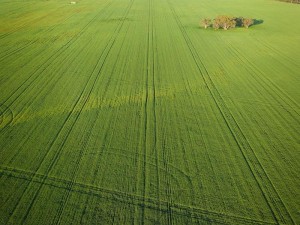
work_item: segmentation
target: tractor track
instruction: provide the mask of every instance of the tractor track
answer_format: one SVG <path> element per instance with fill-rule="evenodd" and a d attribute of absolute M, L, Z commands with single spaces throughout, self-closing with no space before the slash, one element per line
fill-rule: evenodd
<path fill-rule="evenodd" d="M 277 95 L 281 101 L 274 97 L 274 99 L 281 107 L 282 108 L 287 108 L 283 106 L 283 103 L 286 104 L 288 109 L 293 109 L 293 111 L 297 114 L 297 118 L 293 115 L 287 110 L 286 111 L 292 116 L 295 121 L 299 122 L 299 118 L 300 114 L 298 111 L 300 107 L 298 103 L 293 99 L 277 85 L 270 79 L 267 78 L 267 77 L 253 62 L 241 54 L 240 54 L 239 50 L 234 47 L 231 42 L 226 42 L 229 46 L 230 44 L 233 53 L 243 64 L 244 65 L 251 65 L 246 67 L 250 70 L 250 74 L 258 74 L 259 78 L 253 75 L 252 76 L 257 82 L 259 85 L 262 81 L 264 85 L 260 85 L 272 96 L 271 92 L 267 89 L 264 87 L 269 87 L 269 89 L 276 93 L 280 93 Z M 243 56 L 243 58 L 239 57 Z"/>
<path fill-rule="evenodd" d="M 176 203 L 172 202 L 172 203 L 165 201 L 147 197 L 145 199 L 143 196 L 100 187 L 61 178 L 48 176 L 33 172 L 2 166 L 0 166 L 0 174 L 13 178 L 35 183 L 36 184 L 43 185 L 69 191 L 71 192 L 105 199 L 109 201 L 114 201 L 139 207 L 143 207 L 160 212 L 165 214 L 169 213 L 169 206 L 174 214 L 187 217 L 192 217 L 196 219 L 225 224 L 242 224 L 275 225 L 275 223 L 248 218 L 216 212 Z M 69 188 L 71 183 L 73 188 Z"/>
<path fill-rule="evenodd" d="M 81 30 L 78 35 L 77 35 L 73 37 L 65 44 L 61 47 L 55 52 L 45 61 L 46 63 L 41 64 L 26 80 L 22 83 L 20 85 L 7 99 L 3 101 L 3 105 L 7 105 L 7 109 L 10 109 L 14 102 L 21 97 L 23 93 L 31 87 L 42 75 L 45 70 L 50 67 L 56 58 L 58 57 L 69 48 L 71 44 L 75 42 L 84 32 L 88 27 L 97 17 L 99 15 L 109 7 L 112 5 L 112 1 L 108 1 L 108 4 L 101 10 L 99 14 L 98 14 L 89 21 Z M 68 55 L 63 59 L 67 61 Z M 11 99 L 12 99 L 10 104 L 7 102 Z M 7 113 L 5 110 L 3 113 Z M 54 79 L 53 77 L 49 79 Z"/>
<path fill-rule="evenodd" d="M 72 115 L 75 110 L 75 107 L 80 104 L 79 109 L 77 115 L 75 119 L 71 124 L 68 132 L 64 139 L 63 143 L 59 149 L 59 150 L 54 159 L 47 170 L 46 174 L 49 174 L 58 159 L 67 140 L 81 113 L 84 107 L 88 101 L 90 95 L 94 89 L 97 81 L 98 80 L 101 73 L 102 69 L 111 50 L 114 45 L 117 38 L 124 23 L 124 21 L 121 21 L 119 25 L 116 29 L 110 40 L 99 58 L 98 62 L 93 71 L 83 91 L 75 105 L 73 109 L 67 118 L 62 128 L 63 129 L 66 124 L 70 121 L 69 119 Z M 42 185 L 41 185 L 35 195 L 30 206 L 32 206 L 35 200 L 39 194 L 42 187 Z M 64 206 L 65 202 L 62 207 L 60 209 L 58 215 L 58 222 L 60 221 L 62 213 Z M 31 207 L 27 210 L 27 213 L 23 219 L 22 223 L 26 221 L 27 215 L 29 214 Z M 132 5 L 133 1 L 131 1 L 128 8 L 127 7 L 126 16 L 128 13 Z M 75 181 L 76 177 L 74 177 L 69 187 L 71 189 Z M 78 165 L 75 170 L 73 175 L 75 176 L 78 169 L 79 169 Z M 90 88 L 87 88 L 90 81 L 90 79 L 92 84 Z M 88 94 L 84 95 L 84 91 L 87 89 Z M 67 200 L 70 193 L 69 191 L 67 195 Z M 54 142 L 57 140 L 55 137 Z M 95 77 L 93 77 L 93 74 L 95 74 Z M 60 130 L 59 134 L 63 130 Z M 103 61 L 100 59 L 104 58 Z M 79 163 L 81 159 L 80 157 L 79 161 Z M 99 66 L 100 64 L 100 68 L 98 68 Z"/>
<path fill-rule="evenodd" d="M 0 131 L 4 129 L 11 124 L 14 119 L 14 114 L 12 110 L 10 108 L 3 104 L 0 104 Z"/>
<path fill-rule="evenodd" d="M 220 112 L 227 126 L 242 154 L 245 161 L 257 184 L 260 189 L 263 196 L 270 209 L 277 224 L 296 224 L 277 191 L 264 168 L 258 158 L 255 152 L 235 119 L 224 101 L 221 95 L 216 87 L 203 63 L 196 50 L 191 40 L 185 30 L 179 18 L 174 9 L 168 0 L 169 5 L 174 17 L 191 53 L 191 54 L 208 89 L 211 94 L 211 96 Z"/>
<path fill-rule="evenodd" d="M 39 87 L 43 90 L 39 93 L 41 95 L 42 93 L 47 91 L 47 89 L 45 88 L 50 82 L 51 81 L 56 79 L 56 83 L 59 79 L 63 78 L 57 74 L 59 73 L 56 73 L 56 76 L 51 76 L 50 80 L 47 81 L 49 82 L 45 82 L 44 81 L 43 86 Z M 16 154 L 15 154 L 11 157 L 10 161 L 11 163 L 14 159 L 20 152 L 16 152 Z M 14 100 L 11 104 L 10 106 L 18 99 L 22 96 L 22 93 L 20 93 Z M 26 103 L 26 105 L 29 105 L 33 103 L 34 99 L 29 99 Z M 79 111 L 77 110 L 76 112 L 75 107 L 76 103 L 71 111 L 71 114 L 77 112 Z M 61 62 L 62 63 L 66 60 L 68 59 L 69 55 L 71 55 L 71 53 L 67 55 Z M 96 62 L 94 69 L 93 67 L 93 72 L 96 69 L 97 65 L 97 63 Z M 17 120 L 17 115 L 12 118 Z M 26 90 L 28 90 L 29 86 L 28 87 L 27 85 Z M 26 140 L 27 139 L 24 139 L 24 143 Z M 50 66 L 50 65 L 51 64 L 47 65 Z M 29 84 L 32 85 L 32 84 L 33 83 Z M 23 104 L 25 103 L 23 102 L 22 102 Z M 38 124 L 34 125 L 37 126 L 37 125 Z M 73 111 L 74 109 L 75 111 Z M 67 116 L 66 118 L 68 118 Z"/>
<path fill-rule="evenodd" d="M 56 136 L 53 140 L 43 159 L 37 169 L 36 172 L 40 169 L 43 163 L 50 153 L 52 148 L 56 143 L 58 139 L 62 136 L 61 140 L 62 140 L 60 144 L 58 144 L 58 149 L 54 155 L 54 157 L 49 165 L 46 170 L 46 174 L 49 174 L 59 157 L 66 142 L 66 140 L 69 136 L 84 107 L 88 100 L 91 93 L 94 88 L 97 81 L 104 65 L 107 57 L 111 50 L 115 42 L 121 28 L 124 22 L 124 20 L 119 27 L 118 25 L 115 31 L 110 40 L 99 58 L 99 60 L 83 89 L 80 95 L 66 119 L 60 129 Z M 41 184 L 35 192 L 34 196 L 31 200 L 29 207 L 26 211 L 25 215 L 23 218 L 22 223 L 25 222 L 32 207 L 37 197 L 41 190 L 42 186 Z M 27 192 L 27 188 L 31 186 L 29 184 L 23 193 L 23 195 Z M 14 210 L 15 211 L 19 204 L 17 204 Z M 20 199 L 19 203 L 22 201 Z M 102 60 L 100 59 L 105 58 Z M 78 110 L 75 109 L 78 108 Z"/>
<path fill-rule="evenodd" d="M 21 26 L 15 29 L 10 32 L 0 35 L 0 40 L 5 38 L 21 30 L 25 27 L 28 26 L 29 22 L 31 24 L 42 20 L 42 19 L 46 18 L 54 12 L 55 12 L 59 9 L 66 7 L 66 5 L 62 5 L 64 6 L 61 6 L 57 8 L 51 12 L 47 14 L 29 21 Z"/>

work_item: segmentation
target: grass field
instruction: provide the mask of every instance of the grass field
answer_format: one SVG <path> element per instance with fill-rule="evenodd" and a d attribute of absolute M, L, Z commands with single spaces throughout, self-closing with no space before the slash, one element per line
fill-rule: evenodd
<path fill-rule="evenodd" d="M 0 0 L 0 224 L 202 224 L 300 224 L 300 6 L 271 0 L 214 0 L 80 0 L 75 4 L 59 0 L 39 0 L 17 1 Z M 227 31 L 199 28 L 199 19 L 222 14 L 254 18 L 264 21 L 247 29 L 239 28 Z"/>

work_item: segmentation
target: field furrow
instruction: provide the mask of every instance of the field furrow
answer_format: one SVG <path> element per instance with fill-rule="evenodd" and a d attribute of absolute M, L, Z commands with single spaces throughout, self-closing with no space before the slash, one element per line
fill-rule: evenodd
<path fill-rule="evenodd" d="M 197 53 L 189 37 L 186 33 L 174 9 L 170 5 L 179 27 L 181 28 L 184 37 L 197 65 L 205 83 L 210 91 L 211 95 L 220 111 L 229 129 L 237 143 L 254 177 L 262 192 L 264 197 L 272 211 L 277 223 L 284 224 L 295 224 L 295 223 L 284 203 L 278 193 L 268 176 L 265 170 L 256 155 L 244 134 L 240 127 L 231 113 L 225 102 L 219 92 L 211 78 L 209 74 Z"/>
<path fill-rule="evenodd" d="M 0 224 L 145 224 L 196 224 L 200 225 L 229 224 L 238 225 L 249 224 L 300 224 L 300 192 L 300 125 L 299 50 L 300 24 L 292 22 L 300 18 L 299 5 L 273 0 L 234 1 L 162 0 L 108 0 L 72 1 L 46 0 L 12 1 L 0 0 Z M 201 19 L 214 18 L 219 15 L 238 16 L 255 19 L 255 23 L 247 29 L 242 27 L 227 30 L 202 27 Z"/>
<path fill-rule="evenodd" d="M 220 214 L 192 207 L 174 203 L 170 203 L 163 201 L 158 201 L 154 199 L 138 195 L 133 195 L 103 188 L 87 185 L 67 180 L 63 180 L 58 178 L 52 177 L 47 177 L 43 175 L 9 168 L 0 168 L 2 175 L 14 177 L 16 179 L 31 181 L 33 180 L 33 182 L 50 186 L 54 186 L 61 189 L 65 189 L 71 192 L 75 192 L 81 194 L 97 196 L 99 198 L 105 198 L 116 201 L 121 202 L 125 202 L 129 204 L 136 205 L 140 207 L 144 207 L 148 209 L 153 209 L 164 214 L 169 213 L 170 208 L 173 213 L 185 216 L 192 216 L 196 218 L 204 218 L 204 220 L 212 221 L 220 223 L 231 224 L 231 222 L 235 223 L 252 224 L 254 223 L 259 224 L 275 224 L 263 221 L 253 220 L 232 215 Z M 73 188 L 69 189 L 67 185 L 72 184 Z M 193 209 L 194 215 L 189 214 L 191 209 Z M 160 207 L 156 206 L 160 205 Z"/>

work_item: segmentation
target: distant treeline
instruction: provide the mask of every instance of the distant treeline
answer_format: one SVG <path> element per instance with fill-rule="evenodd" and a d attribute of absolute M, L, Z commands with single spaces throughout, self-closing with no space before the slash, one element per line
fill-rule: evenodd
<path fill-rule="evenodd" d="M 279 0 L 279 1 L 291 3 L 298 4 L 300 4 L 300 0 Z"/>

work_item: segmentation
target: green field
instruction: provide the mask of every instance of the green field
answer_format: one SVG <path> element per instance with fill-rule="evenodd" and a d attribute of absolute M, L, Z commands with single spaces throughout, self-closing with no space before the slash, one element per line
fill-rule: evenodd
<path fill-rule="evenodd" d="M 60 0 L 0 0 L 0 224 L 73 224 L 170 224 L 174 225 L 189 224 L 300 224 L 300 5 L 270 0 L 100 0 L 80 0 L 75 4 Z M 228 31 L 198 28 L 200 19 L 224 14 L 253 18 L 263 21 L 247 29 L 237 28 Z"/>

